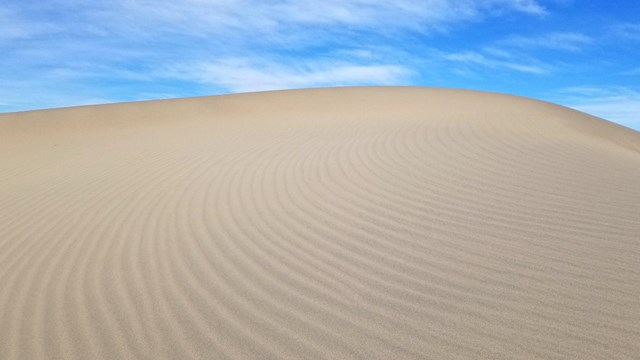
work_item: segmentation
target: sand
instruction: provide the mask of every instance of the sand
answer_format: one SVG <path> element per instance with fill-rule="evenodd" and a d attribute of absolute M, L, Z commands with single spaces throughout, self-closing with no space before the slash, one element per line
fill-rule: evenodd
<path fill-rule="evenodd" d="M 558 105 L 513 96 L 461 90 L 381 87 L 298 90 L 105 105 L 0 114 L 0 359 L 418 359 L 640 359 L 640 133 Z"/>

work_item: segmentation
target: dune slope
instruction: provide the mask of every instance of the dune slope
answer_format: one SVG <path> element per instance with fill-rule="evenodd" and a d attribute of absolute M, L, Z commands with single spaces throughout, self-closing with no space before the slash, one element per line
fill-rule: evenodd
<path fill-rule="evenodd" d="M 226 358 L 439 359 L 638 359 L 640 344 L 640 133 L 560 106 L 512 96 L 469 91 L 420 88 L 341 88 L 273 92 L 69 108 L 0 115 L 0 359 L 222 359 Z"/>

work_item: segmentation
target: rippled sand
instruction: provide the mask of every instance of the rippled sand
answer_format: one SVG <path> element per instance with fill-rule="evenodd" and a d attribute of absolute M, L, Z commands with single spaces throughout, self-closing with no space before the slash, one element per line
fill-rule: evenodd
<path fill-rule="evenodd" d="M 270 92 L 0 114 L 0 359 L 267 359 L 271 358 L 390 359 L 637 359 L 640 355 L 640 133 L 563 107 L 523 98 L 482 92 L 421 88 L 342 88 Z"/>

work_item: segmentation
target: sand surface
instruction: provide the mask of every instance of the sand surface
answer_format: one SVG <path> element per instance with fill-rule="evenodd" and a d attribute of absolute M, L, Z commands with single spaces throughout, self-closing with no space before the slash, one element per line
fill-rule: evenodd
<path fill-rule="evenodd" d="M 344 88 L 272 92 L 69 108 L 0 115 L 0 359 L 313 359 L 640 359 L 640 133 L 563 107 L 519 97 L 470 91 L 420 88 Z"/>

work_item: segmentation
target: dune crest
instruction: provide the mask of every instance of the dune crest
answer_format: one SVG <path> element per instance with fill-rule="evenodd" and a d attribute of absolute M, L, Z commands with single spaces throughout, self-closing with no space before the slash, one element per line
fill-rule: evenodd
<path fill-rule="evenodd" d="M 442 359 L 638 359 L 640 344 L 640 133 L 558 105 L 507 95 L 448 89 L 379 87 L 296 90 L 44 110 L 0 115 L 0 359 L 221 359 L 225 358 Z"/>

